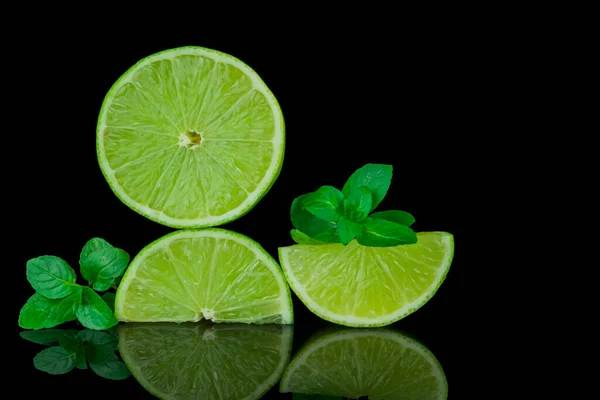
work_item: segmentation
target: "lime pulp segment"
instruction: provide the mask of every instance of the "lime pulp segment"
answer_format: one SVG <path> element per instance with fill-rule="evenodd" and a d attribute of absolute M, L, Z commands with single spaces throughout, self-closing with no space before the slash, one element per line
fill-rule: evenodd
<path fill-rule="evenodd" d="M 164 225 L 180 228 L 195 228 L 219 225 L 236 219 L 251 209 L 269 189 L 280 172 L 284 150 L 284 122 L 278 103 L 264 82 L 251 68 L 235 57 L 213 50 L 197 47 L 181 47 L 154 54 L 138 62 L 120 77 L 106 95 L 99 115 L 97 129 L 97 155 L 102 172 L 117 197 L 136 212 Z"/>
<path fill-rule="evenodd" d="M 148 322 L 178 322 L 208 320 L 215 322 L 271 323 L 292 324 L 293 317 L 290 291 L 280 268 L 272 257 L 255 242 L 241 234 L 216 228 L 197 230 L 182 230 L 167 235 L 150 244 L 139 253 L 130 264 L 118 288 L 115 303 L 115 315 L 119 321 Z"/>

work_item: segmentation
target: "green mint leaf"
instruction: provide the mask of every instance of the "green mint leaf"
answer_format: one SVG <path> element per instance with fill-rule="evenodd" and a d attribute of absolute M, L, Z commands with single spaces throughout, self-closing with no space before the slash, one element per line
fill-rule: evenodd
<path fill-rule="evenodd" d="M 95 293 L 91 288 L 84 287 L 82 304 L 78 308 L 76 314 L 79 321 L 87 328 L 95 330 L 100 330 L 107 329 L 117 324 L 117 321 L 109 307 L 102 299 L 99 295 Z"/>
<path fill-rule="evenodd" d="M 363 223 L 363 228 L 357 239 L 359 244 L 366 246 L 381 247 L 397 246 L 403 244 L 412 244 L 417 242 L 417 237 L 414 231 L 409 227 L 382 219 L 375 219 L 367 218 Z"/>
<path fill-rule="evenodd" d="M 130 258 L 126 252 L 120 249 L 112 247 L 113 248 L 105 248 L 97 250 L 90 254 L 82 261 L 81 268 L 81 274 L 92 286 L 95 290 L 104 291 L 110 288 L 115 282 L 118 277 L 122 276 L 129 262 Z"/>
<path fill-rule="evenodd" d="M 331 186 L 323 186 L 316 191 L 306 195 L 306 197 L 303 201 L 303 205 L 305 209 L 317 217 L 328 222 L 337 222 L 343 215 L 343 202 L 344 196 L 339 190 Z"/>
<path fill-rule="evenodd" d="M 341 396 L 332 396 L 316 394 L 311 394 L 293 393 L 292 400 L 341 400 L 344 398 Z"/>
<path fill-rule="evenodd" d="M 389 188 L 391 181 L 393 168 L 391 165 L 375 164 L 367 164 L 354 172 L 343 187 L 342 192 L 346 198 L 351 192 L 356 190 L 362 186 L 366 186 L 372 193 L 372 200 L 371 211 L 375 209 L 378 206 L 385 196 Z"/>
<path fill-rule="evenodd" d="M 24 331 L 20 332 L 20 336 L 24 339 L 37 344 L 46 345 L 53 345 L 58 344 L 60 340 L 64 335 L 69 334 L 75 334 L 78 332 L 75 330 L 49 329 L 44 330 L 30 331 Z"/>
<path fill-rule="evenodd" d="M 292 238 L 295 242 L 299 244 L 316 245 L 320 245 L 327 244 L 327 242 L 322 241 L 312 238 L 300 231 L 296 229 L 291 229 L 290 232 Z"/>
<path fill-rule="evenodd" d="M 116 297 L 115 293 L 109 292 L 107 292 L 101 296 L 104 301 L 109 307 L 114 314 L 114 306 Z"/>
<path fill-rule="evenodd" d="M 367 186 L 362 186 L 352 190 L 343 201 L 344 207 L 344 213 L 346 217 L 355 222 L 360 222 L 366 218 L 371 210 L 372 200 L 372 193 Z"/>
<path fill-rule="evenodd" d="M 362 225 L 347 218 L 343 217 L 338 223 L 337 228 L 339 236 L 341 240 L 342 244 L 346 245 L 349 243 L 361 233 L 362 229 Z"/>
<path fill-rule="evenodd" d="M 20 327 L 27 329 L 34 329 L 51 328 L 58 325 L 76 319 L 75 310 L 78 308 L 81 301 L 81 288 L 77 288 L 77 291 L 62 299 L 49 299 L 37 293 L 31 296 L 26 303 L 21 309 L 18 322 Z"/>
<path fill-rule="evenodd" d="M 33 362 L 36 369 L 55 375 L 64 374 L 72 370 L 75 365 L 76 354 L 68 351 L 60 346 L 55 346 L 43 350 L 34 357 Z"/>
<path fill-rule="evenodd" d="M 78 338 L 84 345 L 86 358 L 92 363 L 101 363 L 111 356 L 118 348 L 118 337 L 104 331 L 83 330 L 78 334 Z"/>
<path fill-rule="evenodd" d="M 117 355 L 113 353 L 109 358 L 100 363 L 94 363 L 90 362 L 90 366 L 93 371 L 98 375 L 104 378 L 115 380 L 122 380 L 127 378 L 132 375 L 129 370 L 125 364 L 118 359 Z"/>
<path fill-rule="evenodd" d="M 114 247 L 103 239 L 99 238 L 91 238 L 85 245 L 82 250 L 80 256 L 80 260 L 79 262 L 81 266 L 86 257 L 95 251 L 107 248 L 111 248 Z"/>
<path fill-rule="evenodd" d="M 53 256 L 41 256 L 28 261 L 26 267 L 26 273 L 27 279 L 36 292 L 45 297 L 51 299 L 56 299 L 65 297 L 74 291 L 79 286 L 75 284 L 76 276 L 75 272 L 63 259 Z"/>
<path fill-rule="evenodd" d="M 411 226 L 415 221 L 414 217 L 410 213 L 403 211 L 393 210 L 391 211 L 386 211 L 376 212 L 370 215 L 369 214 L 369 218 L 376 219 L 381 219 L 407 226 Z"/>
<path fill-rule="evenodd" d="M 339 243 L 339 238 L 336 229 L 335 224 L 321 219 L 312 214 L 303 207 L 303 202 L 308 195 L 301 195 L 294 200 L 291 207 L 291 219 L 295 228 L 312 238 L 329 243 Z"/>

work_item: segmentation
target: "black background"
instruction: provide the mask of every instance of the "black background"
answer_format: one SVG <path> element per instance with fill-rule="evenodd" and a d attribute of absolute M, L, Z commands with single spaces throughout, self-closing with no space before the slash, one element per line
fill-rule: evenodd
<path fill-rule="evenodd" d="M 281 174 L 267 195 L 243 218 L 222 226 L 254 238 L 276 258 L 278 247 L 291 245 L 289 210 L 293 198 L 327 184 L 340 187 L 354 170 L 368 162 L 393 164 L 394 176 L 387 196 L 378 209 L 403 209 L 416 216 L 415 231 L 450 231 L 455 237 L 456 252 L 448 277 L 434 297 L 418 311 L 393 325 L 424 343 L 439 360 L 448 378 L 450 398 L 460 398 L 467 385 L 463 360 L 465 311 L 462 299 L 472 267 L 466 263 L 467 231 L 465 219 L 478 201 L 477 180 L 472 180 L 471 146 L 478 143 L 478 130 L 486 128 L 482 118 L 489 104 L 485 89 L 497 83 L 497 76 L 488 70 L 493 61 L 486 54 L 487 40 L 463 32 L 457 27 L 437 27 L 432 24 L 412 31 L 389 31 L 370 34 L 364 30 L 345 32 L 332 31 L 309 37 L 290 31 L 258 33 L 250 30 L 238 35 L 226 35 L 222 31 L 187 33 L 174 38 L 159 34 L 125 33 L 113 36 L 84 36 L 85 42 L 77 42 L 78 30 L 47 31 L 34 43 L 21 44 L 10 61 L 7 83 L 11 90 L 11 109 L 4 119 L 11 122 L 11 131 L 4 133 L 12 145 L 5 147 L 4 171 L 11 190 L 5 197 L 7 244 L 10 258 L 11 285 L 5 322 L 11 329 L 11 347 L 18 349 L 11 368 L 29 383 L 19 388 L 24 399 L 50 394 L 70 398 L 78 398 L 83 390 L 94 388 L 115 398 L 147 398 L 151 397 L 133 378 L 115 383 L 98 377 L 90 370 L 75 370 L 64 376 L 52 376 L 34 369 L 31 360 L 43 347 L 19 339 L 18 311 L 33 292 L 25 277 L 25 261 L 41 255 L 59 255 L 77 269 L 79 252 L 88 239 L 99 236 L 134 255 L 147 244 L 174 230 L 142 217 L 120 202 L 110 189 L 97 164 L 95 145 L 96 120 L 105 94 L 120 75 L 140 59 L 160 50 L 187 45 L 198 45 L 228 53 L 244 61 L 258 73 L 277 98 L 286 123 L 286 152 Z M 314 316 L 294 297 L 294 353 L 304 341 L 327 323 Z M 278 397 L 276 386 L 268 396 Z M 117 27 L 106 24 L 105 31 Z"/>

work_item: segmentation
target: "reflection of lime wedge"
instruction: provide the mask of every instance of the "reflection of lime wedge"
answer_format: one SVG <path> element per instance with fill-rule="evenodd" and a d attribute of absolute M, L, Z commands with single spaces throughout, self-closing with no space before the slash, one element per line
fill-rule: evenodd
<path fill-rule="evenodd" d="M 338 324 L 350 326 L 383 326 L 398 320 L 415 311 L 427 302 L 435 293 L 445 278 L 450 266 L 454 250 L 453 235 L 443 232 L 420 232 L 416 244 L 391 247 L 370 247 L 362 246 L 355 241 L 346 246 L 339 244 L 313 245 L 296 245 L 279 249 L 279 258 L 285 274 L 292 289 L 309 309 L 322 318 Z"/>
<path fill-rule="evenodd" d="M 230 324 L 212 325 L 208 323 L 198 324 L 127 324 L 119 326 L 119 349 L 121 356 L 138 382 L 153 395 L 163 399 L 257 399 L 278 381 L 289 358 L 292 338 L 292 327 L 284 325 L 246 325 Z"/>
<path fill-rule="evenodd" d="M 371 399 L 425 400 L 443 400 L 447 398 L 447 382 L 442 368 L 432 353 L 419 343 L 398 332 L 387 329 L 356 329 L 344 328 L 337 332 L 318 335 L 305 344 L 286 369 L 280 385 L 280 392 L 288 392 L 357 398 L 361 396 L 367 396 Z"/>
<path fill-rule="evenodd" d="M 204 319 L 220 322 L 269 323 L 293 323 L 293 317 L 290 291 L 280 268 L 275 261 L 260 245 L 243 235 L 222 229 L 213 228 L 200 230 L 179 231 L 166 235 L 147 246 L 132 261 L 118 288 L 115 301 L 115 315 L 119 321 L 150 322 L 173 322 L 196 321 Z"/>
<path fill-rule="evenodd" d="M 106 95 L 99 115 L 97 129 L 97 155 L 102 172 L 116 195 L 133 210 L 157 222 L 174 227 L 203 227 L 219 225 L 238 218 L 252 208 L 269 189 L 277 177 L 281 168 L 284 148 L 284 126 L 282 114 L 275 98 L 257 74 L 240 60 L 220 52 L 199 47 L 181 47 L 154 54 L 140 61 L 123 74 Z"/>

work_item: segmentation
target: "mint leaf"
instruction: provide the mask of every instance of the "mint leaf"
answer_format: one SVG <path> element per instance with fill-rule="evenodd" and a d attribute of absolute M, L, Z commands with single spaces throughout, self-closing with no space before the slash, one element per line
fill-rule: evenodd
<path fill-rule="evenodd" d="M 360 222 L 366 218 L 371 210 L 372 202 L 372 193 L 367 186 L 362 186 L 352 190 L 343 201 L 344 207 L 344 213 L 346 217 L 355 222 Z"/>
<path fill-rule="evenodd" d="M 97 250 L 90 254 L 82 261 L 81 268 L 81 274 L 92 286 L 95 290 L 104 291 L 110 288 L 115 282 L 118 277 L 122 276 L 129 262 L 130 258 L 126 252 L 120 249 L 112 247 L 113 248 L 105 248 Z"/>
<path fill-rule="evenodd" d="M 97 330 L 107 329 L 117 324 L 117 321 L 109 307 L 102 299 L 99 295 L 95 293 L 91 288 L 84 287 L 82 304 L 78 308 L 76 314 L 79 321 L 87 328 Z"/>
<path fill-rule="evenodd" d="M 86 257 L 95 251 L 107 248 L 111 248 L 114 247 L 103 239 L 99 238 L 91 238 L 85 245 L 82 250 L 80 254 L 80 260 L 79 262 L 81 266 Z"/>
<path fill-rule="evenodd" d="M 115 380 L 120 380 L 125 379 L 131 375 L 130 371 L 125 364 L 118 359 L 117 355 L 113 353 L 109 358 L 100 363 L 94 363 L 90 362 L 90 366 L 93 371 L 98 375 L 104 378 Z"/>
<path fill-rule="evenodd" d="M 51 328 L 58 325 L 75 319 L 75 309 L 79 306 L 81 299 L 81 289 L 77 287 L 78 291 L 62 299 L 49 299 L 37 293 L 31 296 L 26 303 L 21 309 L 18 322 L 20 327 L 27 329 L 34 329 Z"/>
<path fill-rule="evenodd" d="M 292 239 L 298 244 L 316 245 L 320 245 L 327 244 L 327 242 L 322 241 L 315 239 L 312 238 L 300 231 L 296 229 L 291 229 L 290 232 Z"/>
<path fill-rule="evenodd" d="M 107 292 L 101 297 L 104 301 L 109 307 L 114 314 L 114 305 L 116 297 L 115 293 L 109 292 Z"/>
<path fill-rule="evenodd" d="M 354 222 L 344 216 L 338 223 L 337 228 L 340 239 L 343 244 L 346 245 L 352 241 L 356 237 L 360 234 L 362 230 L 362 226 L 360 223 Z"/>
<path fill-rule="evenodd" d="M 76 276 L 75 272 L 63 259 L 53 256 L 41 256 L 28 261 L 26 267 L 26 273 L 27 279 L 36 292 L 45 297 L 51 299 L 56 299 L 65 297 L 74 291 L 79 286 L 75 284 Z"/>
<path fill-rule="evenodd" d="M 363 223 L 363 228 L 360 234 L 357 238 L 359 244 L 366 246 L 381 247 L 386 247 L 404 244 L 411 244 L 417 242 L 417 237 L 414 231 L 409 227 L 382 219 L 375 219 L 367 218 Z"/>
<path fill-rule="evenodd" d="M 323 186 L 317 190 L 307 195 L 303 202 L 304 208 L 317 217 L 328 222 L 336 222 L 343 216 L 343 202 L 344 196 L 339 190 L 331 186 Z"/>
<path fill-rule="evenodd" d="M 393 211 L 383 211 L 374 213 L 368 216 L 369 218 L 376 219 L 381 219 L 407 226 L 411 226 L 415 221 L 414 217 L 410 213 L 403 211 L 391 210 Z"/>
<path fill-rule="evenodd" d="M 110 357 L 118 348 L 118 337 L 102 331 L 85 330 L 78 333 L 78 339 L 82 342 L 85 349 L 86 358 L 92 363 L 101 363 Z"/>
<path fill-rule="evenodd" d="M 375 209 L 378 206 L 385 196 L 389 188 L 391 181 L 393 169 L 391 165 L 375 164 L 367 164 L 360 168 L 353 173 L 343 187 L 342 192 L 346 198 L 351 192 L 356 190 L 362 186 L 366 186 L 372 193 L 372 198 L 371 211 Z"/>
<path fill-rule="evenodd" d="M 33 362 L 36 369 L 55 375 L 64 374 L 70 371 L 74 368 L 76 354 L 68 351 L 60 346 L 55 346 L 43 350 L 34 357 Z"/>
<path fill-rule="evenodd" d="M 31 331 L 24 331 L 20 332 L 20 336 L 24 339 L 37 344 L 46 345 L 51 345 L 58 344 L 60 340 L 64 335 L 77 333 L 77 330 L 48 329 L 43 330 Z"/>
<path fill-rule="evenodd" d="M 330 222 L 320 219 L 308 211 L 303 206 L 303 202 L 307 197 L 309 195 L 301 195 L 294 200 L 291 207 L 291 219 L 294 227 L 310 237 L 322 241 L 330 243 L 336 243 L 340 241 L 336 230 L 335 223 Z"/>

